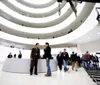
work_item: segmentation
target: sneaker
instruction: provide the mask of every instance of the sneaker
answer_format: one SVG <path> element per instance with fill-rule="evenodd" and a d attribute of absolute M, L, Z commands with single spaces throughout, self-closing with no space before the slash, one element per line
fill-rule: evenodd
<path fill-rule="evenodd" d="M 68 68 L 63 70 L 65 71 L 63 72 L 66 72 L 70 69 Z"/>
<path fill-rule="evenodd" d="M 45 74 L 46 77 L 50 77 L 52 75 Z"/>

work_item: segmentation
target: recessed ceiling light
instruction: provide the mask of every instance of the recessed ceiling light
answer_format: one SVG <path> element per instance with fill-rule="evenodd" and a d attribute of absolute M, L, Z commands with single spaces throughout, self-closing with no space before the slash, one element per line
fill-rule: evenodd
<path fill-rule="evenodd" d="M 91 37 L 88 37 L 89 40 Z"/>
<path fill-rule="evenodd" d="M 100 35 L 100 32 L 96 33 L 99 35 Z"/>

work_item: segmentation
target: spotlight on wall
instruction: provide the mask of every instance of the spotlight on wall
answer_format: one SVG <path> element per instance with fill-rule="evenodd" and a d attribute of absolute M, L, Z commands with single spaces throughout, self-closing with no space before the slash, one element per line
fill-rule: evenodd
<path fill-rule="evenodd" d="M 55 38 L 54 35 L 53 38 Z"/>
<path fill-rule="evenodd" d="M 21 25 L 24 26 L 24 24 Z"/>
<path fill-rule="evenodd" d="M 74 30 L 70 29 L 68 32 L 68 34 L 72 32 Z"/>

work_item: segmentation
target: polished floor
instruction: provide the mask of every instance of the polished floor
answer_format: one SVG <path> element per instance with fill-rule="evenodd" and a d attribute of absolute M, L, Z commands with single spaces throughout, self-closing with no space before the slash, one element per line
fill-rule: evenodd
<path fill-rule="evenodd" d="M 14 73 L 2 72 L 2 64 L 0 64 L 0 85 L 96 85 L 96 83 L 92 81 L 92 80 L 88 75 L 83 68 L 81 68 L 77 71 L 79 72 L 73 71 L 71 69 L 67 72 L 66 73 L 62 71 L 60 71 L 62 72 L 58 71 L 52 73 L 52 77 L 46 77 L 45 78 L 44 73 L 39 73 L 39 74 L 38 76 L 34 75 L 30 76 L 29 74 L 22 74 Z"/>

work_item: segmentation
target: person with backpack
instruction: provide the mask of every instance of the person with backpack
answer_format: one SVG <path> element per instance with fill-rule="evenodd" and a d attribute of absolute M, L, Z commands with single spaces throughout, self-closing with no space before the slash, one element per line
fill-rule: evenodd
<path fill-rule="evenodd" d="M 76 55 L 73 51 L 70 58 L 70 59 L 72 62 L 72 70 L 74 70 L 74 67 L 77 72 L 77 65 L 76 64 L 78 59 L 77 54 Z"/>
<path fill-rule="evenodd" d="M 66 49 L 64 49 L 64 53 L 63 51 L 61 55 L 63 59 L 64 69 L 65 72 L 69 70 L 70 69 L 66 66 L 68 65 L 69 55 L 67 51 L 66 53 Z"/>

